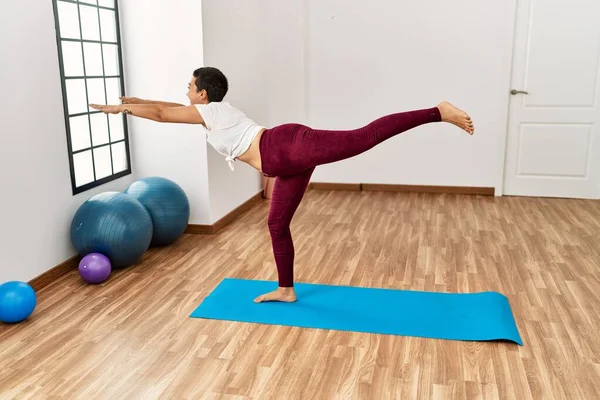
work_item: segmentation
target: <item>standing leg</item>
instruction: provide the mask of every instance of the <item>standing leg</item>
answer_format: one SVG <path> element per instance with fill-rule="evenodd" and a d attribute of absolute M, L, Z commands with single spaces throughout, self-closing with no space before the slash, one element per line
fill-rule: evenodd
<path fill-rule="evenodd" d="M 268 219 L 268 226 L 271 237 L 274 256 L 278 271 L 279 287 L 276 291 L 258 297 L 254 302 L 277 301 L 292 302 L 296 300 L 294 289 L 294 262 L 295 252 L 290 227 L 291 221 L 304 195 L 314 169 L 313 167 L 301 173 L 290 176 L 279 176 L 275 180 Z"/>

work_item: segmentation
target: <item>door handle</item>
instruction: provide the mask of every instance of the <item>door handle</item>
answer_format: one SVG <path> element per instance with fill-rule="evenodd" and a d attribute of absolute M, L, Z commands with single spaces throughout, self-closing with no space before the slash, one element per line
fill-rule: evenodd
<path fill-rule="evenodd" d="M 520 94 L 526 94 L 527 96 L 528 92 L 527 91 L 523 91 L 512 89 L 510 93 L 513 95 Z"/>

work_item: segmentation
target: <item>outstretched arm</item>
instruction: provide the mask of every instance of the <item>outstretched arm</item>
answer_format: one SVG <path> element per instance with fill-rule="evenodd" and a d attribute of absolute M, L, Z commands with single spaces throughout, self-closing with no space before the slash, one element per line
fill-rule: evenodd
<path fill-rule="evenodd" d="M 157 104 L 166 106 L 171 107 L 182 107 L 186 105 L 182 104 L 162 101 L 148 100 L 142 99 L 135 97 L 131 97 L 123 96 L 119 99 L 121 100 L 123 104 Z"/>
<path fill-rule="evenodd" d="M 195 106 L 170 107 L 158 104 L 135 104 L 113 105 L 100 105 L 90 104 L 91 108 L 102 111 L 106 114 L 115 114 L 122 113 L 159 122 L 194 124 L 204 124 L 204 121 Z"/>

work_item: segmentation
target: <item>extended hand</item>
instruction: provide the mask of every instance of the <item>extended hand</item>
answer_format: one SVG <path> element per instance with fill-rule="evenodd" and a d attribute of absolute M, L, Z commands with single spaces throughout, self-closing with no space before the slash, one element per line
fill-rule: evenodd
<path fill-rule="evenodd" d="M 121 106 L 109 105 L 102 105 L 90 104 L 89 106 L 94 109 L 104 112 L 106 114 L 117 114 L 121 112 L 122 112 Z"/>

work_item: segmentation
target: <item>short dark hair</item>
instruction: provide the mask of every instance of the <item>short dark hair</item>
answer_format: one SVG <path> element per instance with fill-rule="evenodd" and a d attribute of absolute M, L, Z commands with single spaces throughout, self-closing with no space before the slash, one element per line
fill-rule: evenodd
<path fill-rule="evenodd" d="M 228 81 L 226 77 L 219 69 L 212 67 L 202 67 L 197 69 L 193 72 L 193 76 L 196 80 L 197 91 L 206 90 L 209 102 L 219 102 L 223 100 L 228 91 Z"/>

